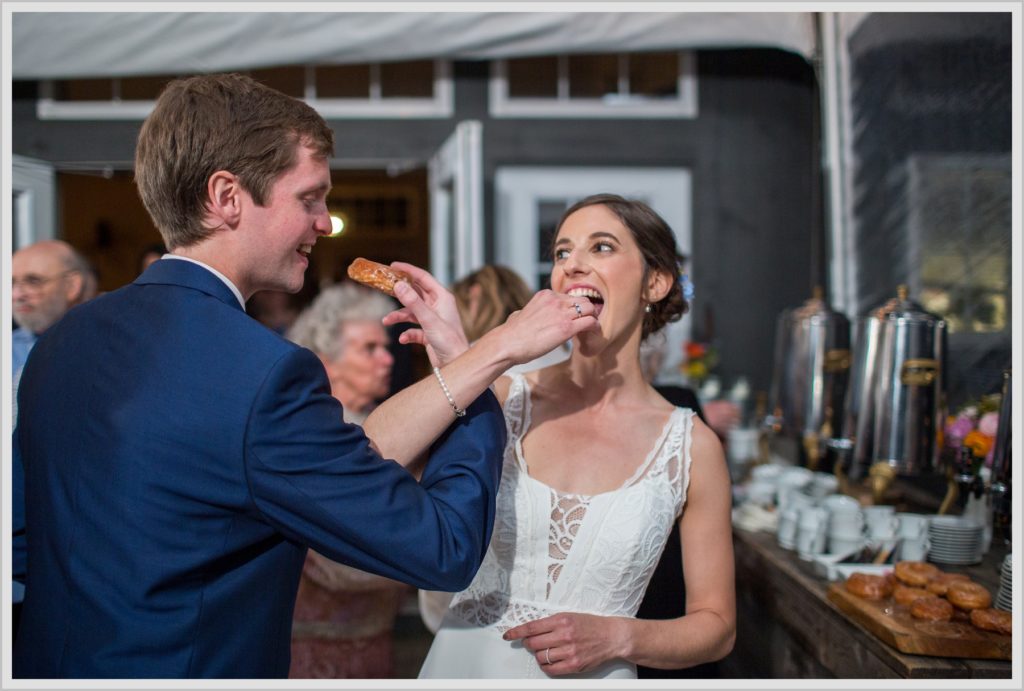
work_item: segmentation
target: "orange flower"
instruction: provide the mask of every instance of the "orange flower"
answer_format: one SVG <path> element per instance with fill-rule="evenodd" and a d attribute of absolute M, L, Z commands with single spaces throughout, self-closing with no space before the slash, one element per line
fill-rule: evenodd
<path fill-rule="evenodd" d="M 982 458 L 987 455 L 993 444 L 993 439 L 976 430 L 967 434 L 963 441 L 964 446 L 968 447 L 974 456 Z"/>
<path fill-rule="evenodd" d="M 705 354 L 706 350 L 705 346 L 703 344 L 695 342 L 688 342 L 686 345 L 686 354 L 689 359 L 696 359 L 701 357 Z"/>

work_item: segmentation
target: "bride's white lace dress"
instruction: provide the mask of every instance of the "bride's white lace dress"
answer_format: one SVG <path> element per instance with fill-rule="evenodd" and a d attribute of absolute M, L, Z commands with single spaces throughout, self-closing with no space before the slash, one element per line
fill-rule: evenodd
<path fill-rule="evenodd" d="M 520 443 L 530 426 L 530 393 L 524 376 L 514 375 L 504 409 L 509 435 L 503 462 L 503 474 L 497 498 L 497 516 L 489 549 L 471 586 L 454 596 L 421 670 L 420 678 L 548 678 L 521 641 L 503 641 L 502 633 L 516 625 L 560 612 L 575 612 L 634 617 L 675 520 L 682 514 L 689 478 L 693 410 L 678 408 L 673 411 L 656 443 L 631 478 L 618 489 L 591 496 L 563 494 L 529 476 Z M 585 678 L 636 678 L 636 665 L 616 659 L 587 674 Z"/>

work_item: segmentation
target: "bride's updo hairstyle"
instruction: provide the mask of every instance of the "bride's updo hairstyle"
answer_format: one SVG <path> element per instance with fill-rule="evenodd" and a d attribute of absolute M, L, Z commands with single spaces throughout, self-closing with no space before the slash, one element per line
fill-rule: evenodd
<path fill-rule="evenodd" d="M 644 279 L 645 284 L 651 269 L 665 271 L 673 282 L 666 296 L 656 303 L 652 303 L 650 312 L 645 312 L 642 330 L 643 339 L 670 323 L 678 320 L 689 310 L 689 305 L 683 294 L 680 278 L 680 267 L 684 260 L 677 248 L 674 235 L 670 227 L 652 208 L 642 201 L 624 198 L 618 195 L 603 193 L 589 196 L 572 205 L 561 217 L 553 237 L 553 241 L 567 218 L 576 211 L 589 206 L 601 205 L 611 210 L 630 231 L 640 250 L 644 263 Z"/>

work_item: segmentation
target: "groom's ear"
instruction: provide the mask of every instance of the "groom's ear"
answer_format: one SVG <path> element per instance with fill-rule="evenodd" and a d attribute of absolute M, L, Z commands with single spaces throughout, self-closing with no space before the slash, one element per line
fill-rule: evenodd
<path fill-rule="evenodd" d="M 234 228 L 238 226 L 242 213 L 242 197 L 244 193 L 239 178 L 234 174 L 224 170 L 220 170 L 213 173 L 207 181 L 206 220 L 205 226 L 209 228 Z"/>

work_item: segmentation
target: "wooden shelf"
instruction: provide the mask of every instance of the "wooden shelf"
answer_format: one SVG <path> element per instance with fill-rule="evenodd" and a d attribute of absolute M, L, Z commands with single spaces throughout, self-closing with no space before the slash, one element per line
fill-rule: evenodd
<path fill-rule="evenodd" d="M 735 536 L 738 619 L 737 643 L 734 650 L 721 664 L 723 675 L 732 678 L 933 678 L 988 678 L 1007 679 L 1012 677 L 1012 662 L 997 660 L 979 660 L 904 654 L 879 639 L 871 632 L 851 619 L 828 599 L 829 582 L 813 573 L 810 563 L 801 561 L 795 553 L 780 548 L 773 534 L 735 529 Z M 994 594 L 998 591 L 999 571 L 1005 552 L 995 546 L 980 565 L 969 567 L 954 567 L 947 570 L 964 571 L 975 580 L 988 586 Z"/>

